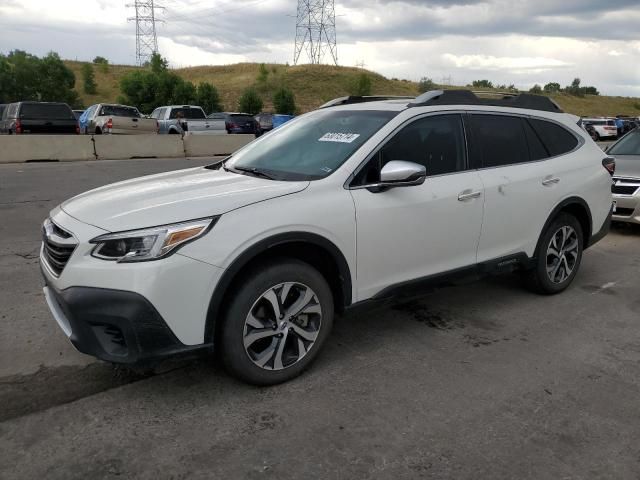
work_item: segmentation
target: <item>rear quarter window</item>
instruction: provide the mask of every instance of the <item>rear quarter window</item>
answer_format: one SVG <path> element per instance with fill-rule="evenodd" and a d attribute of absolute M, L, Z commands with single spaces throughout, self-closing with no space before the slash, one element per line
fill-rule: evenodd
<path fill-rule="evenodd" d="M 548 121 L 537 119 L 528 119 L 531 125 L 546 148 L 551 156 L 556 156 L 565 154 L 575 149 L 579 143 L 577 137 L 560 125 Z"/>

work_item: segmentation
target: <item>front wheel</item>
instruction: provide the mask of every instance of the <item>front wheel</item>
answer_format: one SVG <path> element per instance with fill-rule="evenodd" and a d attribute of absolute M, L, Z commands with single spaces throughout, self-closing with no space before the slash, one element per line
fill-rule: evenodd
<path fill-rule="evenodd" d="M 571 283 L 575 277 L 580 266 L 583 250 L 583 232 L 580 223 L 574 216 L 567 214 L 562 214 L 555 218 L 543 233 L 536 252 L 536 267 L 526 273 L 526 278 L 529 285 L 536 292 L 546 294 L 554 294 L 565 290 Z"/>
<path fill-rule="evenodd" d="M 272 385 L 292 379 L 303 371 L 312 363 L 328 337 L 333 324 L 334 306 L 331 290 L 323 276 L 309 264 L 293 259 L 282 259 L 264 264 L 250 272 L 241 281 L 235 282 L 230 288 L 239 290 L 233 293 L 224 316 L 219 344 L 225 366 L 231 374 L 244 381 L 257 385 Z"/>

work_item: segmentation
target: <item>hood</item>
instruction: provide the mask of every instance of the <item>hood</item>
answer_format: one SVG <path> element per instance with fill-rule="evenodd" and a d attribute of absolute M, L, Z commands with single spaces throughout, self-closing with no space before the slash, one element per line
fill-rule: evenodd
<path fill-rule="evenodd" d="M 615 177 L 621 177 L 640 178 L 640 155 L 617 155 L 613 155 L 616 161 Z"/>
<path fill-rule="evenodd" d="M 142 177 L 105 186 L 83 193 L 63 203 L 60 207 L 68 214 L 81 221 L 111 232 L 142 228 L 223 214 L 229 211 L 254 203 L 304 190 L 308 185 L 309 181 L 289 182 L 275 181 L 218 170 L 213 170 L 200 167 Z"/>

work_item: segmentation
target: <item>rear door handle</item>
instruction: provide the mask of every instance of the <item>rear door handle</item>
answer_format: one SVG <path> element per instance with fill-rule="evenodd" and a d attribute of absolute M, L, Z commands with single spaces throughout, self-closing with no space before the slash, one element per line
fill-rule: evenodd
<path fill-rule="evenodd" d="M 550 186 L 554 184 L 556 184 L 560 182 L 560 178 L 551 176 L 547 176 L 549 177 L 545 177 L 542 181 L 542 185 L 545 186 Z"/>
<path fill-rule="evenodd" d="M 458 200 L 461 201 L 465 201 L 480 197 L 483 193 L 480 191 L 473 191 L 469 189 L 465 190 L 458 195 Z"/>

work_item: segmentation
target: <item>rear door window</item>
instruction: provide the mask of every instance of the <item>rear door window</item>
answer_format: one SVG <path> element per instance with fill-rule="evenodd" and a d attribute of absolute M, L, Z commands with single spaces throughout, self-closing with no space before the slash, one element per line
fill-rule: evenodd
<path fill-rule="evenodd" d="M 473 148 L 475 163 L 485 168 L 503 166 L 521 163 L 529 161 L 529 155 L 525 133 L 520 117 L 503 115 L 479 114 L 470 114 L 470 125 L 473 132 Z"/>
<path fill-rule="evenodd" d="M 20 118 L 25 119 L 76 119 L 72 111 L 68 105 L 64 104 L 26 103 L 22 105 L 20 112 Z"/>
<path fill-rule="evenodd" d="M 134 118 L 139 118 L 140 116 L 138 110 L 132 107 L 123 106 L 115 105 L 106 105 L 101 108 L 100 116 L 114 116 Z"/>
<path fill-rule="evenodd" d="M 548 121 L 537 119 L 528 119 L 531 125 L 545 146 L 551 156 L 556 156 L 568 153 L 576 148 L 578 144 L 578 140 L 575 135 L 559 125 Z"/>
<path fill-rule="evenodd" d="M 640 131 L 635 131 L 628 134 L 624 137 L 607 151 L 608 154 L 615 155 L 636 155 L 640 156 Z"/>

